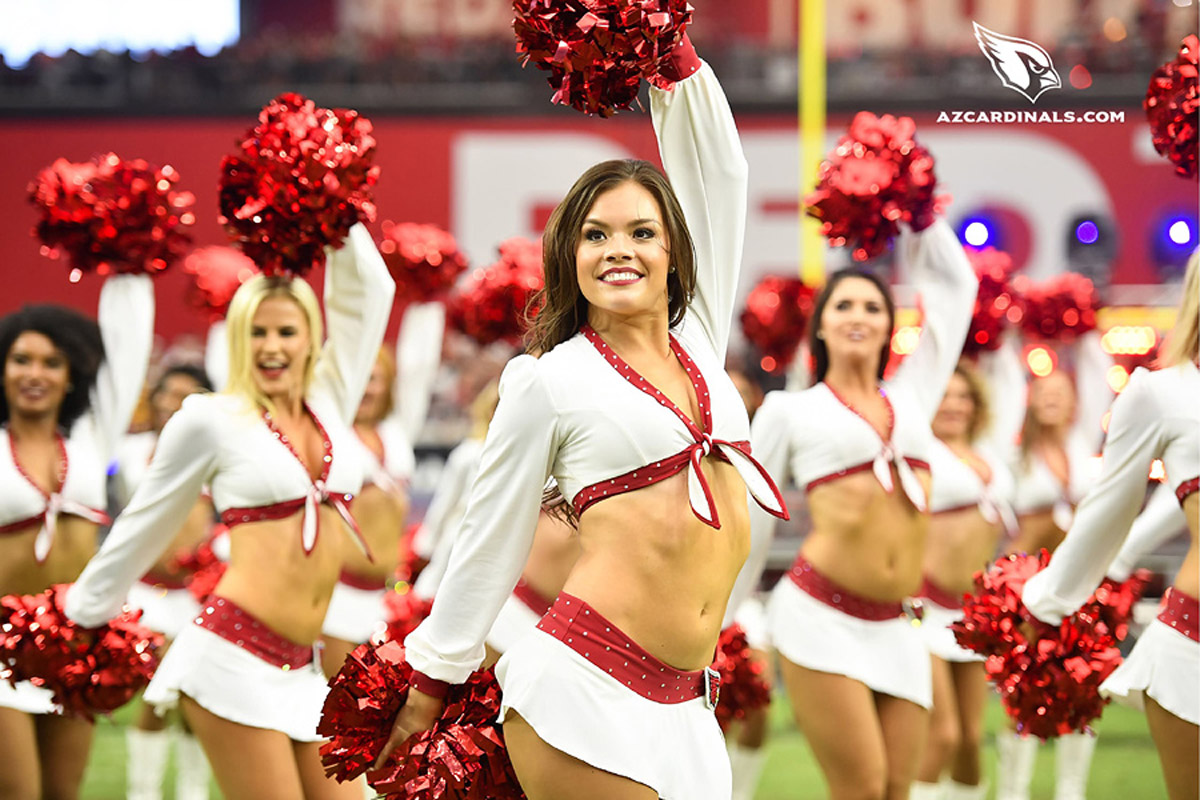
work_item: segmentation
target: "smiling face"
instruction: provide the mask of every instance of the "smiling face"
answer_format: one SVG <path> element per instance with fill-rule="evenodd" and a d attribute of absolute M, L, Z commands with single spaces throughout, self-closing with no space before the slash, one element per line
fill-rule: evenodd
<path fill-rule="evenodd" d="M 30 418 L 49 417 L 57 418 L 67 392 L 70 381 L 69 364 L 66 355 L 46 335 L 33 331 L 25 331 L 18 335 L 6 356 L 4 366 L 4 391 L 10 415 Z"/>
<path fill-rule="evenodd" d="M 606 315 L 625 317 L 648 314 L 668 314 L 667 276 L 670 263 L 669 245 L 659 204 L 650 192 L 635 182 L 625 182 L 599 195 L 586 217 L 579 236 L 576 252 L 576 272 L 580 290 L 590 306 L 588 319 L 594 323 Z"/>
<path fill-rule="evenodd" d="M 360 425 L 371 425 L 378 424 L 384 417 L 388 400 L 389 382 L 387 372 L 380 358 L 377 358 L 373 367 L 361 402 L 357 412 L 355 422 Z"/>
<path fill-rule="evenodd" d="M 305 315 L 299 304 L 290 298 L 282 295 L 271 295 L 262 300 L 253 316 L 250 333 L 250 346 L 253 378 L 258 391 L 278 405 L 303 395 L 307 365 L 312 351 L 309 326 Z"/>
<path fill-rule="evenodd" d="M 969 437 L 977 411 L 973 392 L 966 378 L 955 372 L 951 377 L 940 405 L 931 425 L 934 435 L 944 441 L 960 440 Z"/>
<path fill-rule="evenodd" d="M 877 286 L 869 280 L 861 277 L 847 277 L 839 282 L 832 290 L 822 313 L 818 330 L 828 352 L 829 364 L 848 362 L 870 363 L 873 374 L 877 369 L 882 350 L 889 342 L 891 334 L 891 323 L 885 298 Z"/>

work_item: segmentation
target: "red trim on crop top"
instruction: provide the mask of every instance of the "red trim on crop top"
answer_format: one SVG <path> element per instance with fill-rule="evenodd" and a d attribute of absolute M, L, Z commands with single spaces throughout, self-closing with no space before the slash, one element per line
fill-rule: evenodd
<path fill-rule="evenodd" d="M 713 706 L 716 701 L 713 683 L 719 688 L 719 678 L 711 668 L 694 671 L 682 671 L 663 663 L 645 650 L 582 600 L 564 592 L 559 594 L 550 610 L 538 624 L 538 629 L 557 639 L 637 694 L 654 702 L 665 704 L 685 703 L 698 697 L 708 697 Z"/>
<path fill-rule="evenodd" d="M 720 520 L 708 480 L 701 468 L 701 459 L 710 454 L 730 464 L 730 458 L 719 448 L 730 447 L 742 453 L 766 480 L 783 511 L 782 515 L 762 505 L 768 513 L 785 520 L 789 518 L 779 490 L 767 472 L 751 455 L 749 442 L 714 439 L 709 432 L 712 428 L 711 406 L 708 388 L 702 373 L 674 336 L 669 335 L 669 346 L 684 369 L 694 389 L 702 425 L 697 424 L 664 394 L 623 360 L 590 325 L 585 325 L 580 331 L 618 374 L 636 388 L 653 398 L 682 422 L 693 439 L 693 445 L 678 453 L 613 478 L 584 487 L 575 496 L 572 502 L 578 515 L 600 500 L 660 482 L 692 466 L 713 518 L 707 518 L 693 505 L 693 515 L 712 528 L 720 529 Z"/>
<path fill-rule="evenodd" d="M 39 564 L 45 563 L 53 543 L 57 516 L 64 514 L 78 516 L 101 525 L 111 523 L 111 518 L 102 510 L 94 509 L 79 503 L 63 498 L 61 492 L 69 473 L 69 459 L 64 438 L 59 433 L 55 433 L 59 456 L 55 477 L 56 484 L 52 492 L 47 493 L 24 468 L 17 454 L 14 438 L 10 430 L 8 438 L 12 463 L 17 471 L 35 491 L 41 495 L 46 505 L 43 511 L 35 515 L 0 526 L 0 535 L 20 532 L 40 522 L 43 526 L 35 540 L 35 561 Z M 43 531 L 46 539 L 42 541 Z"/>
<path fill-rule="evenodd" d="M 377 577 L 369 577 L 360 575 L 344 569 L 339 574 L 338 582 L 348 587 L 364 591 L 380 591 L 386 588 L 386 582 Z"/>
<path fill-rule="evenodd" d="M 211 594 L 194 623 L 245 650 L 261 660 L 285 670 L 301 668 L 314 661 L 314 646 L 300 644 L 287 639 L 273 631 L 253 616 L 228 599 Z"/>
<path fill-rule="evenodd" d="M 888 420 L 887 437 L 880 436 L 877 428 L 857 409 L 847 401 L 828 383 L 821 382 L 836 400 L 848 410 L 863 420 L 880 439 L 886 448 L 890 448 L 890 443 L 893 437 L 896 419 L 894 408 L 886 392 L 883 387 L 879 387 L 880 396 L 884 399 L 888 414 Z M 806 491 L 810 491 L 817 486 L 856 473 L 873 469 L 874 457 L 872 460 L 836 471 L 827 475 L 816 478 L 808 482 L 806 486 Z M 932 469 L 927 461 L 904 455 L 904 460 L 911 468 Z"/>
<path fill-rule="evenodd" d="M 800 554 L 787 574 L 796 586 L 817 600 L 837 609 L 850 616 L 869 621 L 885 621 L 906 615 L 904 605 L 900 602 L 879 601 L 863 597 L 837 584 L 822 574 Z"/>
<path fill-rule="evenodd" d="M 188 585 L 183 579 L 174 577 L 153 575 L 149 573 L 139 578 L 139 583 L 152 588 L 174 591 L 187 589 Z"/>
<path fill-rule="evenodd" d="M 1176 488 L 1175 493 L 1179 503 L 1182 505 L 1188 496 L 1200 490 L 1200 476 L 1184 481 Z"/>
<path fill-rule="evenodd" d="M 284 445 L 304 470 L 310 482 L 309 495 L 303 497 L 255 507 L 229 508 L 221 512 L 221 521 L 230 528 L 242 523 L 283 519 L 303 510 L 311 496 L 317 503 L 329 505 L 341 516 L 370 562 L 374 560 L 369 548 L 348 506 L 352 496 L 329 493 L 325 486 L 333 462 L 332 443 L 325 428 L 314 411 L 305 402 L 304 409 L 312 419 L 321 436 L 323 453 L 320 476 L 313 480 L 307 466 L 288 438 L 275 424 L 269 412 L 262 410 L 263 421 L 279 442 Z M 304 521 L 302 520 L 302 548 L 307 556 L 312 554 L 320 534 L 320 519 L 317 513 L 315 523 L 315 531 L 311 546 L 304 544 Z"/>
<path fill-rule="evenodd" d="M 532 611 L 540 617 L 549 612 L 553 601 L 545 597 L 532 588 L 522 576 L 512 591 L 514 597 L 520 601 Z"/>
<path fill-rule="evenodd" d="M 1180 591 L 1174 587 L 1169 587 L 1164 598 L 1162 608 L 1157 619 L 1196 642 L 1200 642 L 1200 602 L 1195 598 Z"/>

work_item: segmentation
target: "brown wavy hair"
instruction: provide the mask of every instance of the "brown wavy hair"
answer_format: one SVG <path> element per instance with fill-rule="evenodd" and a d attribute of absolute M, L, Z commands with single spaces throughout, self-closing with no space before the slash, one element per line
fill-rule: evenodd
<path fill-rule="evenodd" d="M 854 265 L 843 269 L 831 275 L 817 298 L 809 323 L 807 336 L 810 352 L 813 359 L 813 384 L 823 381 L 829 368 L 829 359 L 828 352 L 824 339 L 819 336 L 821 322 L 824 311 L 833 292 L 839 283 L 848 278 L 859 278 L 867 280 L 877 288 L 882 296 L 888 318 L 888 334 L 881 349 L 877 375 L 878 380 L 882 380 L 889 361 L 891 349 L 891 338 L 895 325 L 895 303 L 890 287 L 881 277 L 866 267 Z"/>
<path fill-rule="evenodd" d="M 694 247 L 681 206 L 665 175 L 650 162 L 633 159 L 619 159 L 598 163 L 581 175 L 551 215 L 542 238 L 545 285 L 532 299 L 526 309 L 529 330 L 526 336 L 526 349 L 537 356 L 578 334 L 588 318 L 588 304 L 579 287 L 576 269 L 576 254 L 585 220 L 600 195 L 627 182 L 635 183 L 648 191 L 658 203 L 667 237 L 671 270 L 668 275 L 669 324 L 672 328 L 680 323 L 694 294 L 696 280 Z"/>

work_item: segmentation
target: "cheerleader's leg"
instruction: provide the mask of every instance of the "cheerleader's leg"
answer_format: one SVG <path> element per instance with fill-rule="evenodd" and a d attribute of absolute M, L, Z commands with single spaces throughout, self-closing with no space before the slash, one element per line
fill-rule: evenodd
<path fill-rule="evenodd" d="M 1170 800 L 1195 800 L 1200 794 L 1200 763 L 1196 756 L 1200 746 L 1200 727 L 1180 718 L 1166 710 L 1147 694 L 1144 700 L 1148 724 L 1158 751 Z"/>
<path fill-rule="evenodd" d="M 42 800 L 77 800 L 79 794 L 91 747 L 95 725 L 85 720 L 55 715 L 38 715 L 35 720 L 41 772 Z"/>
<path fill-rule="evenodd" d="M 6 764 L 0 771 L 0 797 L 27 798 L 38 798 L 41 794 L 38 747 L 33 715 L 13 708 L 0 707 L 0 741 L 3 745 Z"/>

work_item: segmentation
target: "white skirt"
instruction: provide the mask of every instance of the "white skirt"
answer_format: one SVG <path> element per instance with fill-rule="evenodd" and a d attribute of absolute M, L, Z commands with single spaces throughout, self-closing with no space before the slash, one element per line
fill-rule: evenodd
<path fill-rule="evenodd" d="M 1135 709 L 1144 710 L 1144 695 L 1148 695 L 1158 704 L 1175 716 L 1193 724 L 1200 725 L 1200 644 L 1155 618 L 1146 628 L 1127 658 L 1100 686 L 1101 693 Z"/>
<path fill-rule="evenodd" d="M 299 742 L 323 741 L 316 731 L 328 689 L 319 658 L 299 669 L 286 669 L 272 665 L 209 630 L 194 624 L 189 626 L 174 640 L 143 697 L 160 715 L 177 706 L 181 694 L 186 695 L 208 711 L 222 718 L 241 725 L 278 731 Z"/>
<path fill-rule="evenodd" d="M 757 596 L 752 596 L 745 599 L 739 606 L 734 615 L 734 623 L 741 625 L 746 634 L 748 644 L 750 648 L 763 651 L 771 649 L 771 644 L 765 604 Z"/>
<path fill-rule="evenodd" d="M 657 703 L 641 696 L 555 638 L 537 628 L 506 651 L 495 668 L 502 691 L 501 721 L 511 709 L 517 712 L 547 744 L 593 766 L 652 788 L 665 800 L 729 800 L 733 787 L 725 743 L 714 715 L 702 697 L 676 704 Z"/>
<path fill-rule="evenodd" d="M 768 604 L 768 626 L 773 645 L 784 658 L 799 666 L 816 671 L 842 675 L 865 684 L 872 690 L 907 700 L 927 709 L 932 706 L 932 683 L 930 655 L 918 629 L 905 617 L 880 621 L 864 620 L 848 615 L 808 595 L 785 574 L 773 591 Z"/>
<path fill-rule="evenodd" d="M 27 681 L 23 681 L 14 686 L 6 679 L 0 678 L 0 707 L 13 709 L 24 713 L 38 715 L 61 715 L 61 707 L 52 701 L 52 692 L 48 689 L 36 686 Z"/>
<path fill-rule="evenodd" d="M 963 619 L 963 609 L 948 609 L 926 598 L 922 603 L 923 615 L 919 630 L 930 653 L 946 662 L 959 663 L 983 662 L 986 658 L 975 652 L 961 647 L 949 627 L 953 622 Z"/>
<path fill-rule="evenodd" d="M 163 634 L 169 639 L 175 639 L 186 626 L 190 625 L 200 610 L 200 606 L 188 589 L 167 589 L 138 582 L 130 588 L 128 595 L 128 603 L 133 607 L 142 609 L 143 613 L 140 622 L 152 630 Z"/>
<path fill-rule="evenodd" d="M 508 651 L 516 642 L 536 629 L 541 616 L 514 595 L 510 594 L 504 603 L 486 638 L 487 645 L 497 652 L 502 654 Z"/>
<path fill-rule="evenodd" d="M 387 629 L 384 619 L 384 608 L 385 588 L 366 590 L 353 587 L 339 581 L 335 585 L 321 632 L 326 636 L 358 644 L 367 642 L 382 629 Z"/>

